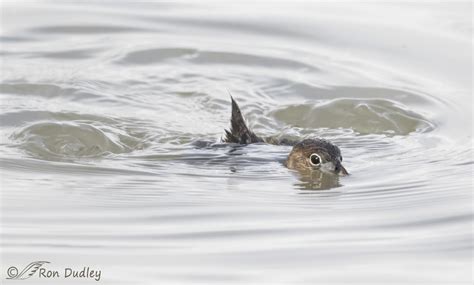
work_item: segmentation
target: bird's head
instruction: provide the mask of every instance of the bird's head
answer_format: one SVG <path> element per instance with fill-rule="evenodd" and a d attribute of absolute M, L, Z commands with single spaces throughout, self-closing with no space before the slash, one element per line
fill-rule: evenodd
<path fill-rule="evenodd" d="M 291 169 L 302 170 L 312 170 L 314 169 L 332 173 L 344 176 L 349 174 L 346 169 L 342 165 L 342 157 L 339 148 L 328 141 L 321 139 L 306 139 L 294 145 L 292 150 L 290 153 L 286 162 L 287 167 Z"/>

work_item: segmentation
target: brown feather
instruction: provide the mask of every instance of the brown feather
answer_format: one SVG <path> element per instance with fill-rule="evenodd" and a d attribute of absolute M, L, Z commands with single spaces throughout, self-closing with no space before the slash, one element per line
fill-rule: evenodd
<path fill-rule="evenodd" d="M 231 97 L 232 105 L 231 126 L 230 130 L 225 130 L 226 134 L 225 135 L 224 142 L 230 143 L 247 144 L 255 143 L 260 142 L 264 142 L 264 140 L 253 133 L 246 125 L 243 117 L 239 107 L 235 100 Z"/>

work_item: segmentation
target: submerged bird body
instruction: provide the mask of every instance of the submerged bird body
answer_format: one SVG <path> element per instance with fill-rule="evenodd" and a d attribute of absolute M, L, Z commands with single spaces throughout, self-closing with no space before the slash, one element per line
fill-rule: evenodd
<path fill-rule="evenodd" d="M 337 146 L 326 140 L 317 138 L 311 139 L 306 139 L 300 142 L 296 143 L 285 140 L 279 141 L 272 139 L 267 140 L 258 136 L 247 127 L 239 107 L 231 96 L 232 106 L 231 126 L 230 130 L 225 130 L 226 133 L 223 141 L 229 143 L 247 144 L 264 142 L 273 144 L 294 145 L 284 164 L 290 169 L 303 170 L 311 170 L 315 169 L 342 175 L 348 175 L 348 173 L 342 165 L 342 158 L 340 150 Z"/>

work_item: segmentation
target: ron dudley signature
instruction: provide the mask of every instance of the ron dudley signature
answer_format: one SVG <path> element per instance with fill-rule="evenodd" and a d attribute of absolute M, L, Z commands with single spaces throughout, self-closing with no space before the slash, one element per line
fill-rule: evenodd
<path fill-rule="evenodd" d="M 66 267 L 61 270 L 52 270 L 47 267 L 51 262 L 46 261 L 35 261 L 30 263 L 26 266 L 20 271 L 16 266 L 12 266 L 7 269 L 7 279 L 17 280 L 21 280 L 28 279 L 32 277 L 48 279 L 60 278 L 69 279 L 88 279 L 98 281 L 100 281 L 101 277 L 101 270 L 93 269 L 87 266 L 85 266 L 80 269 Z"/>

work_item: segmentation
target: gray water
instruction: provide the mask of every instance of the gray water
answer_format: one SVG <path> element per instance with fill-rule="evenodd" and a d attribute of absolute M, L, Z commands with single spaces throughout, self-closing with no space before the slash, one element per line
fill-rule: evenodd
<path fill-rule="evenodd" d="M 0 113 L 1 131 L 1 283 L 9 284 L 7 268 L 14 266 L 20 270 L 33 261 L 49 261 L 42 267 L 51 270 L 90 267 L 101 271 L 100 284 L 305 284 L 431 283 L 472 283 L 472 23 L 471 4 L 359 4 L 195 4 L 175 3 L 107 4 L 2 3 Z M 350 176 L 340 177 L 318 172 L 307 175 L 285 168 L 284 161 L 292 147 L 260 144 L 240 146 L 219 143 L 230 118 L 230 92 L 239 103 L 250 127 L 261 136 L 295 139 L 322 137 L 340 146 Z M 36 272 L 27 282 L 47 284 L 68 284 L 74 280 L 63 278 L 47 279 Z M 95 283 L 92 279 L 83 279 L 84 284 Z"/>

